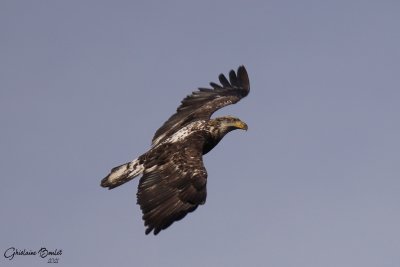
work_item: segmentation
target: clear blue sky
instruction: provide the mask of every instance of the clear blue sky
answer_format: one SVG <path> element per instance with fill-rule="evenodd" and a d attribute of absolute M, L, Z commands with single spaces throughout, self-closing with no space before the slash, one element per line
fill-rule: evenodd
<path fill-rule="evenodd" d="M 400 20 L 400 1 L 63 1 L 5 1 L 0 2 L 0 163 L 1 177 L 0 198 L 0 266 L 44 266 L 45 262 L 37 257 L 19 256 L 10 261 L 3 257 L 4 250 L 12 246 L 22 249 L 55 248 L 63 250 L 58 266 L 278 266 L 291 267 L 400 266 Z M 100 180 L 115 166 L 130 160 L 147 150 L 154 132 L 174 111 L 184 96 L 243 63 L 247 67 L 251 82 L 251 93 L 246 99 L 217 113 L 238 116 L 249 124 L 249 132 L 234 131 L 204 158 L 209 177 L 207 204 L 157 236 L 145 236 L 140 210 L 136 203 L 137 179 L 117 189 L 107 191 L 99 186 Z"/>

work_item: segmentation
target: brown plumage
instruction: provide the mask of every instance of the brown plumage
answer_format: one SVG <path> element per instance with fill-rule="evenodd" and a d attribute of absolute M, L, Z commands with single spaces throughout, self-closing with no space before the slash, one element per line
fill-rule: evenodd
<path fill-rule="evenodd" d="M 193 211 L 200 205 L 205 203 L 207 193 L 206 189 L 207 177 L 207 172 L 203 164 L 202 156 L 212 150 L 227 133 L 236 129 L 242 129 L 247 130 L 247 125 L 238 118 L 227 116 L 210 119 L 211 115 L 217 110 L 223 107 L 237 102 L 248 94 L 250 89 L 248 76 L 244 66 L 240 66 L 236 73 L 232 69 L 229 74 L 229 80 L 221 73 L 219 77 L 221 85 L 210 83 L 212 89 L 202 88 L 183 99 L 177 110 L 156 132 L 152 140 L 152 146 L 149 151 L 132 161 L 112 169 L 109 175 L 101 181 L 101 186 L 112 189 L 142 174 L 138 188 L 137 201 L 142 211 L 147 234 L 152 231 L 156 234 L 170 226 L 174 222 L 183 218 L 188 213 Z"/>

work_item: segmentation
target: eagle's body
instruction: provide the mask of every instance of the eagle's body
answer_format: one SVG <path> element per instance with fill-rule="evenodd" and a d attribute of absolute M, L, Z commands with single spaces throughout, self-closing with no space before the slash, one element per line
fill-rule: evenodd
<path fill-rule="evenodd" d="M 143 213 L 143 219 L 147 227 L 146 234 L 154 230 L 154 234 L 158 234 L 161 230 L 165 229 L 175 221 L 182 219 L 186 214 L 193 211 L 200 205 L 205 203 L 206 195 L 207 172 L 203 164 L 202 156 L 212 150 L 227 133 L 235 129 L 247 129 L 247 125 L 236 117 L 227 116 L 211 119 L 213 113 L 224 106 L 235 103 L 248 94 L 250 89 L 248 76 L 245 68 L 241 66 L 236 73 L 232 70 L 229 75 L 229 82 L 222 73 L 219 77 L 222 86 L 210 82 L 213 89 L 201 88 L 185 98 L 175 114 L 171 116 L 155 134 L 150 150 L 132 161 L 112 169 L 110 174 L 102 180 L 101 186 L 112 189 L 128 181 L 141 174 L 143 175 L 139 183 L 137 196 L 139 204 Z"/>

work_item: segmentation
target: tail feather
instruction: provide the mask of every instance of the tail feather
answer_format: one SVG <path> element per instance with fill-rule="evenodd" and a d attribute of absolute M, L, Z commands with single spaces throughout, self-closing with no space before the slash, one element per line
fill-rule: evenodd
<path fill-rule="evenodd" d="M 143 172 L 144 168 L 143 164 L 140 164 L 138 159 L 136 159 L 132 161 L 121 165 L 116 167 L 111 170 L 110 174 L 104 178 L 103 178 L 101 182 L 101 186 L 107 188 L 112 189 L 121 185 L 131 180 L 135 177 L 139 175 Z"/>

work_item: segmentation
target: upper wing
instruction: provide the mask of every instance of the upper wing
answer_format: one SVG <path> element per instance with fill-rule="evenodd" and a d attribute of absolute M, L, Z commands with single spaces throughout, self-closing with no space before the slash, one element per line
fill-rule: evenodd
<path fill-rule="evenodd" d="M 166 137 L 177 131 L 179 129 L 186 124 L 199 119 L 209 119 L 214 112 L 223 107 L 237 102 L 242 98 L 248 95 L 250 88 L 249 80 L 247 72 L 244 66 L 240 66 L 237 71 L 237 75 L 233 69 L 229 73 L 229 80 L 222 74 L 219 75 L 219 80 L 221 85 L 211 82 L 210 84 L 213 89 L 201 88 L 186 97 L 181 101 L 181 105 L 177 108 L 177 112 L 168 119 L 156 132 L 151 143 L 154 145 L 158 143 Z"/>
<path fill-rule="evenodd" d="M 143 215 L 143 219 L 147 227 L 146 234 L 154 231 L 155 235 L 168 227 L 175 221 L 182 219 L 186 214 L 195 210 L 200 204 L 204 204 L 206 199 L 206 191 L 207 173 L 202 161 L 201 150 L 194 146 L 174 147 L 172 152 L 170 148 L 161 146 L 154 154 L 146 158 L 146 168 L 142 177 L 139 183 L 137 196 Z"/>

